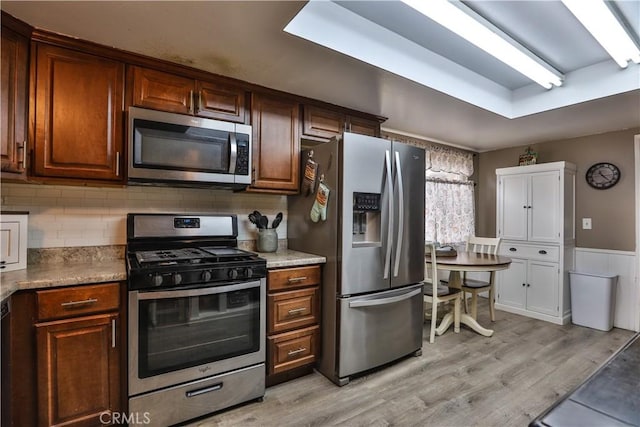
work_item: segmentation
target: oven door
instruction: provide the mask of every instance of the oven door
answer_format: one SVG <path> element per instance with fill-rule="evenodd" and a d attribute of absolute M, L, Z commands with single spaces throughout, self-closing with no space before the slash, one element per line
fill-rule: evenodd
<path fill-rule="evenodd" d="M 266 279 L 255 281 L 192 289 L 153 291 L 129 291 L 129 344 L 128 371 L 130 396 L 181 383 L 206 377 L 265 362 L 265 321 Z"/>

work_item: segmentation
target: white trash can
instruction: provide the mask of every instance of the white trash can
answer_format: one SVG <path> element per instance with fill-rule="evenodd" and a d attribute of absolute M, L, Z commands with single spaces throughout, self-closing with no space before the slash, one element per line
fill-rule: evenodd
<path fill-rule="evenodd" d="M 584 326 L 604 331 L 612 330 L 613 324 L 615 297 L 615 289 L 618 275 L 611 275 L 571 271 L 569 272 L 570 280 L 572 318 L 572 323 L 577 325 Z"/>

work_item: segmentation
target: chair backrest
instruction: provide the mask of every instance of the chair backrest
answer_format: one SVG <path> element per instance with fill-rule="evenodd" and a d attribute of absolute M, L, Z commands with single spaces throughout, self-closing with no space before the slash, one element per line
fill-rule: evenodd
<path fill-rule="evenodd" d="M 434 285 L 434 289 L 437 289 L 438 282 L 437 265 L 434 261 L 425 269 L 426 276 L 425 279 L 425 283 L 431 283 Z M 436 260 L 436 248 L 434 244 L 429 243 L 425 245 L 425 251 L 430 254 L 431 260 Z"/>
<path fill-rule="evenodd" d="M 501 240 L 501 238 L 489 238 L 483 237 L 469 236 L 466 243 L 466 251 L 473 252 L 491 254 L 497 254 Z"/>

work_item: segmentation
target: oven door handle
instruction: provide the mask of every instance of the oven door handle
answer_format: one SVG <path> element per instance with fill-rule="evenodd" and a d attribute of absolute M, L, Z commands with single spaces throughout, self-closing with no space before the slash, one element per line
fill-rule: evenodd
<path fill-rule="evenodd" d="M 190 297 L 208 295 L 217 294 L 253 288 L 259 288 L 262 284 L 258 281 L 253 281 L 251 282 L 239 283 L 231 285 L 219 286 L 210 286 L 202 288 L 192 289 L 184 289 L 160 291 L 138 292 L 137 296 L 138 300 L 150 300 L 169 299 L 185 297 Z"/>

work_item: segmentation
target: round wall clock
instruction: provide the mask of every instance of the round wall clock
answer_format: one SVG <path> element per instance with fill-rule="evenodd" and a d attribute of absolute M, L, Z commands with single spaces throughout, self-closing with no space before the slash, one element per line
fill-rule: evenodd
<path fill-rule="evenodd" d="M 586 182 L 592 187 L 598 189 L 607 189 L 612 187 L 619 181 L 621 174 L 618 167 L 611 163 L 605 162 L 597 163 L 591 166 L 586 173 Z"/>

